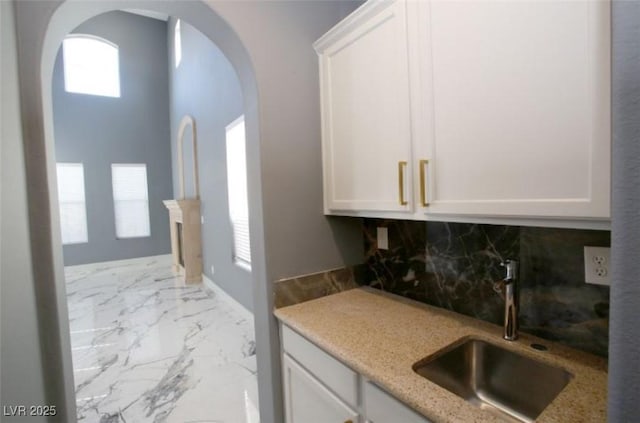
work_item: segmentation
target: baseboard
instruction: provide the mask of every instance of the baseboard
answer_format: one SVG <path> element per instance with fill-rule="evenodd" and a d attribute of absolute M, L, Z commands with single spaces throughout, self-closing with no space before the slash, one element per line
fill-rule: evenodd
<path fill-rule="evenodd" d="M 89 268 L 95 268 L 96 266 L 113 267 L 130 264 L 145 264 L 157 260 L 169 260 L 170 263 L 172 259 L 172 254 L 165 254 L 161 255 L 142 257 L 109 261 L 90 263 L 75 265 L 65 266 L 65 270 L 81 270 L 86 267 Z"/>
<path fill-rule="evenodd" d="M 220 297 L 230 304 L 235 309 L 247 319 L 253 322 L 254 317 L 253 313 L 223 290 L 222 288 L 210 279 L 204 274 L 202 274 L 202 278 L 203 286 L 207 289 L 213 292 L 215 295 Z"/>

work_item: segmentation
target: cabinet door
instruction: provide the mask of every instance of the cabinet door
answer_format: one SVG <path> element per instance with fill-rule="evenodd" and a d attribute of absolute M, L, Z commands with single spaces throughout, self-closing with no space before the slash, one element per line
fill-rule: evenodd
<path fill-rule="evenodd" d="M 406 15 L 405 1 L 369 2 L 329 32 L 314 45 L 320 57 L 325 207 L 327 213 L 338 211 L 411 211 L 411 146 L 409 84 Z"/>
<path fill-rule="evenodd" d="M 419 74 L 423 100 L 419 132 L 420 145 L 416 160 L 425 159 L 426 194 L 430 205 L 424 208 L 427 213 L 466 214 L 505 216 L 608 218 L 610 213 L 610 6 L 607 1 L 495 1 L 489 0 L 455 1 L 434 0 L 420 3 L 419 17 L 411 23 L 418 25 L 421 66 Z"/>
<path fill-rule="evenodd" d="M 286 354 L 283 355 L 283 363 L 285 398 L 285 410 L 287 423 L 326 423 L 333 422 L 338 423 L 358 423 L 358 413 L 346 405 L 320 382 L 299 365 Z"/>
<path fill-rule="evenodd" d="M 363 390 L 363 400 L 365 408 L 366 423 L 430 423 L 427 419 L 421 416 L 370 382 L 365 382 Z"/>

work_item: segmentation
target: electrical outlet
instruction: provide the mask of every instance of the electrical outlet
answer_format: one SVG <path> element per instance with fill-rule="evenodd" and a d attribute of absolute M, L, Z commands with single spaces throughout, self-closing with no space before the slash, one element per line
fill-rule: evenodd
<path fill-rule="evenodd" d="M 595 272 L 595 274 L 599 277 L 606 277 L 608 273 L 606 267 L 596 267 Z"/>
<path fill-rule="evenodd" d="M 204 224 L 204 217 L 205 216 L 201 215 L 201 224 Z"/>
<path fill-rule="evenodd" d="M 214 272 L 214 267 L 212 264 L 210 268 L 211 268 L 211 273 L 213 276 Z"/>
<path fill-rule="evenodd" d="M 584 246 L 584 253 L 585 282 L 588 283 L 602 285 L 611 285 L 610 274 L 610 248 L 606 247 L 596 247 Z"/>
<path fill-rule="evenodd" d="M 377 248 L 381 250 L 388 250 L 388 229 L 385 227 L 377 227 Z"/>

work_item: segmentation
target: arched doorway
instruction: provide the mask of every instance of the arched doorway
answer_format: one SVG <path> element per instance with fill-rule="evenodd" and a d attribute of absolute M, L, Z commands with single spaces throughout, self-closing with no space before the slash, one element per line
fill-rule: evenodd
<path fill-rule="evenodd" d="M 25 147 L 28 158 L 27 171 L 30 188 L 30 222 L 38 222 L 39 227 L 32 237 L 33 260 L 38 263 L 36 286 L 39 305 L 46 317 L 41 318 L 47 351 L 47 362 L 55 363 L 55 369 L 48 369 L 48 388 L 50 398 L 59 399 L 60 417 L 66 421 L 74 421 L 75 404 L 66 307 L 60 236 L 57 220 L 54 158 L 52 104 L 50 84 L 56 53 L 65 35 L 82 22 L 96 15 L 123 7 L 121 2 L 104 1 L 100 2 L 64 2 L 35 5 L 27 21 L 34 23 L 34 27 L 46 28 L 43 33 L 25 41 L 20 50 L 30 52 L 20 65 L 32 64 L 22 76 L 23 112 L 30 124 L 25 124 Z M 181 18 L 190 23 L 218 45 L 233 65 L 241 82 L 245 107 L 248 155 L 259 154 L 256 83 L 249 57 L 241 42 L 230 27 L 208 6 L 201 2 L 157 2 L 133 1 L 126 4 L 128 8 L 149 10 Z M 250 208 L 252 215 L 252 243 L 258 247 L 253 250 L 258 256 L 264 249 L 259 246 L 263 244 L 260 189 L 260 180 L 256 171 L 255 178 L 250 178 Z M 258 257 L 253 267 L 253 285 L 265 280 L 264 257 Z M 26 5 L 18 14 L 27 13 L 30 6 Z"/>

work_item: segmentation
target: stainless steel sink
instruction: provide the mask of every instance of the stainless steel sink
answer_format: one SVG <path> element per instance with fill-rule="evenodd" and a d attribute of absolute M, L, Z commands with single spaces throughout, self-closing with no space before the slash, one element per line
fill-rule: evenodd
<path fill-rule="evenodd" d="M 533 422 L 540 414 L 566 386 L 573 375 L 561 368 L 552 366 L 507 350 L 487 342 L 475 339 L 466 339 L 453 344 L 433 356 L 418 362 L 412 366 L 415 372 L 473 404 L 482 408 L 526 422 Z"/>

